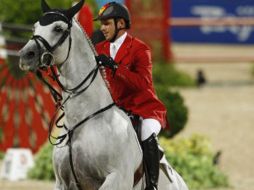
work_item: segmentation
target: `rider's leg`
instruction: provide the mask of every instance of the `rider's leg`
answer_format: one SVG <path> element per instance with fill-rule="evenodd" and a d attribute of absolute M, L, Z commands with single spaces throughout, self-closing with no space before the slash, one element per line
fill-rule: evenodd
<path fill-rule="evenodd" d="M 141 137 L 143 150 L 144 152 L 144 159 L 147 167 L 148 173 L 149 183 L 145 190 L 152 190 L 157 189 L 159 173 L 159 151 L 158 147 L 157 136 L 160 131 L 161 127 L 160 123 L 157 120 L 153 119 L 143 119 L 141 127 L 142 133 Z"/>

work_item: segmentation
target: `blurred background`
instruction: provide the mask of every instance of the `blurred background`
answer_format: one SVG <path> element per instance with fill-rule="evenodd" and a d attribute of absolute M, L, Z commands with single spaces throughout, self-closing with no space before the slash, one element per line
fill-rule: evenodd
<path fill-rule="evenodd" d="M 254 185 L 254 151 L 252 147 L 254 143 L 253 127 L 254 119 L 254 54 L 254 0 L 222 0 L 218 1 L 204 0 L 118 0 L 117 2 L 124 3 L 130 10 L 132 22 L 130 33 L 146 42 L 152 48 L 153 58 L 153 77 L 156 90 L 159 97 L 165 104 L 168 110 L 167 117 L 171 126 L 161 133 L 160 142 L 170 163 L 183 177 L 191 189 L 236 190 L 252 190 Z M 41 15 L 40 0 L 0 0 L 0 165 L 0 190 L 33 189 L 42 190 L 53 189 L 54 179 L 51 162 L 51 156 L 52 146 L 47 142 L 48 126 L 55 108 L 48 89 L 32 74 L 21 72 L 18 67 L 18 52 L 32 35 L 32 26 Z M 86 0 L 86 3 L 76 18 L 94 43 L 101 41 L 98 34 L 99 24 L 93 20 L 101 6 L 110 1 L 104 0 Z M 32 166 L 27 170 L 24 178 L 10 179 L 13 162 L 7 151 L 23 149 L 31 151 L 33 162 Z M 78 1 L 72 0 L 46 0 L 51 7 L 68 8 Z M 28 157 L 17 154 L 22 160 L 21 165 L 25 166 L 28 162 Z"/>

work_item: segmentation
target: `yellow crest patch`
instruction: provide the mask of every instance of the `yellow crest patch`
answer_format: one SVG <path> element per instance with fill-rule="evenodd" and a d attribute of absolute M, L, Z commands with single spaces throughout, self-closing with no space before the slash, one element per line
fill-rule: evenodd
<path fill-rule="evenodd" d="M 107 4 L 103 6 L 99 11 L 99 16 L 101 16 L 105 10 L 109 7 L 110 4 Z"/>

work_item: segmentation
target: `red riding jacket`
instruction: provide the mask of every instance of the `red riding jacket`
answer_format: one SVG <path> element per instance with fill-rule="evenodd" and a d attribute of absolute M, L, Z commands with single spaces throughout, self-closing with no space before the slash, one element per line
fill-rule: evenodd
<path fill-rule="evenodd" d="M 112 97 L 118 106 L 122 107 L 126 110 L 143 117 L 144 118 L 152 118 L 158 120 L 164 128 L 166 124 L 166 111 L 165 107 L 162 103 L 157 97 L 155 93 L 152 81 L 152 69 L 151 52 L 148 46 L 141 41 L 129 35 L 127 36 L 117 53 L 115 58 L 115 62 L 119 65 L 114 76 L 110 69 L 106 68 L 106 78 L 109 83 L 110 88 Z M 110 44 L 107 40 L 96 45 L 96 49 L 99 54 L 103 54 L 110 55 Z"/>

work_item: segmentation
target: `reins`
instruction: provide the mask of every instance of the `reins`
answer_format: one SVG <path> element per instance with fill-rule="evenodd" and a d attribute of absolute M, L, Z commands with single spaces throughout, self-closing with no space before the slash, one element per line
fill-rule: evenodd
<path fill-rule="evenodd" d="M 99 64 L 98 63 L 95 67 L 76 87 L 72 88 L 69 89 L 64 86 L 59 79 L 57 74 L 56 73 L 55 69 L 51 66 L 50 68 L 54 78 L 53 78 L 57 83 L 59 86 L 63 91 L 72 95 L 72 97 L 75 96 L 77 96 L 86 90 L 92 83 L 96 77 L 98 72 L 101 65 Z M 84 88 L 80 90 L 79 89 L 90 79 L 91 77 L 91 79 L 88 85 Z"/>
<path fill-rule="evenodd" d="M 80 84 L 75 87 L 71 89 L 67 89 L 59 80 L 54 68 L 50 67 L 52 74 L 51 78 L 52 76 L 53 80 L 55 80 L 62 90 L 63 91 L 69 94 L 65 100 L 63 100 L 63 98 L 61 94 L 43 77 L 41 72 L 38 70 L 36 73 L 37 77 L 48 87 L 55 101 L 56 105 L 56 109 L 57 109 L 50 123 L 49 132 L 49 140 L 52 145 L 57 145 L 61 144 L 68 135 L 68 134 L 70 130 L 64 125 L 58 125 L 58 124 L 64 116 L 64 112 L 57 118 L 58 113 L 61 109 L 63 112 L 64 105 L 68 100 L 77 96 L 84 92 L 88 89 L 95 79 L 98 73 L 100 67 L 101 66 L 97 64 L 95 68 L 90 72 Z M 103 112 L 110 108 L 115 104 L 113 103 L 108 106 L 107 106 L 92 114 L 86 118 L 81 121 L 73 127 L 72 126 L 72 130 L 75 130 L 79 126 L 96 115 Z M 67 132 L 66 134 L 56 137 L 55 137 L 51 135 L 54 124 L 56 124 L 57 128 L 64 128 Z M 80 90 L 80 88 L 90 79 L 91 77 L 91 79 L 87 86 L 86 86 Z M 56 143 L 52 142 L 51 138 L 59 141 Z"/>

